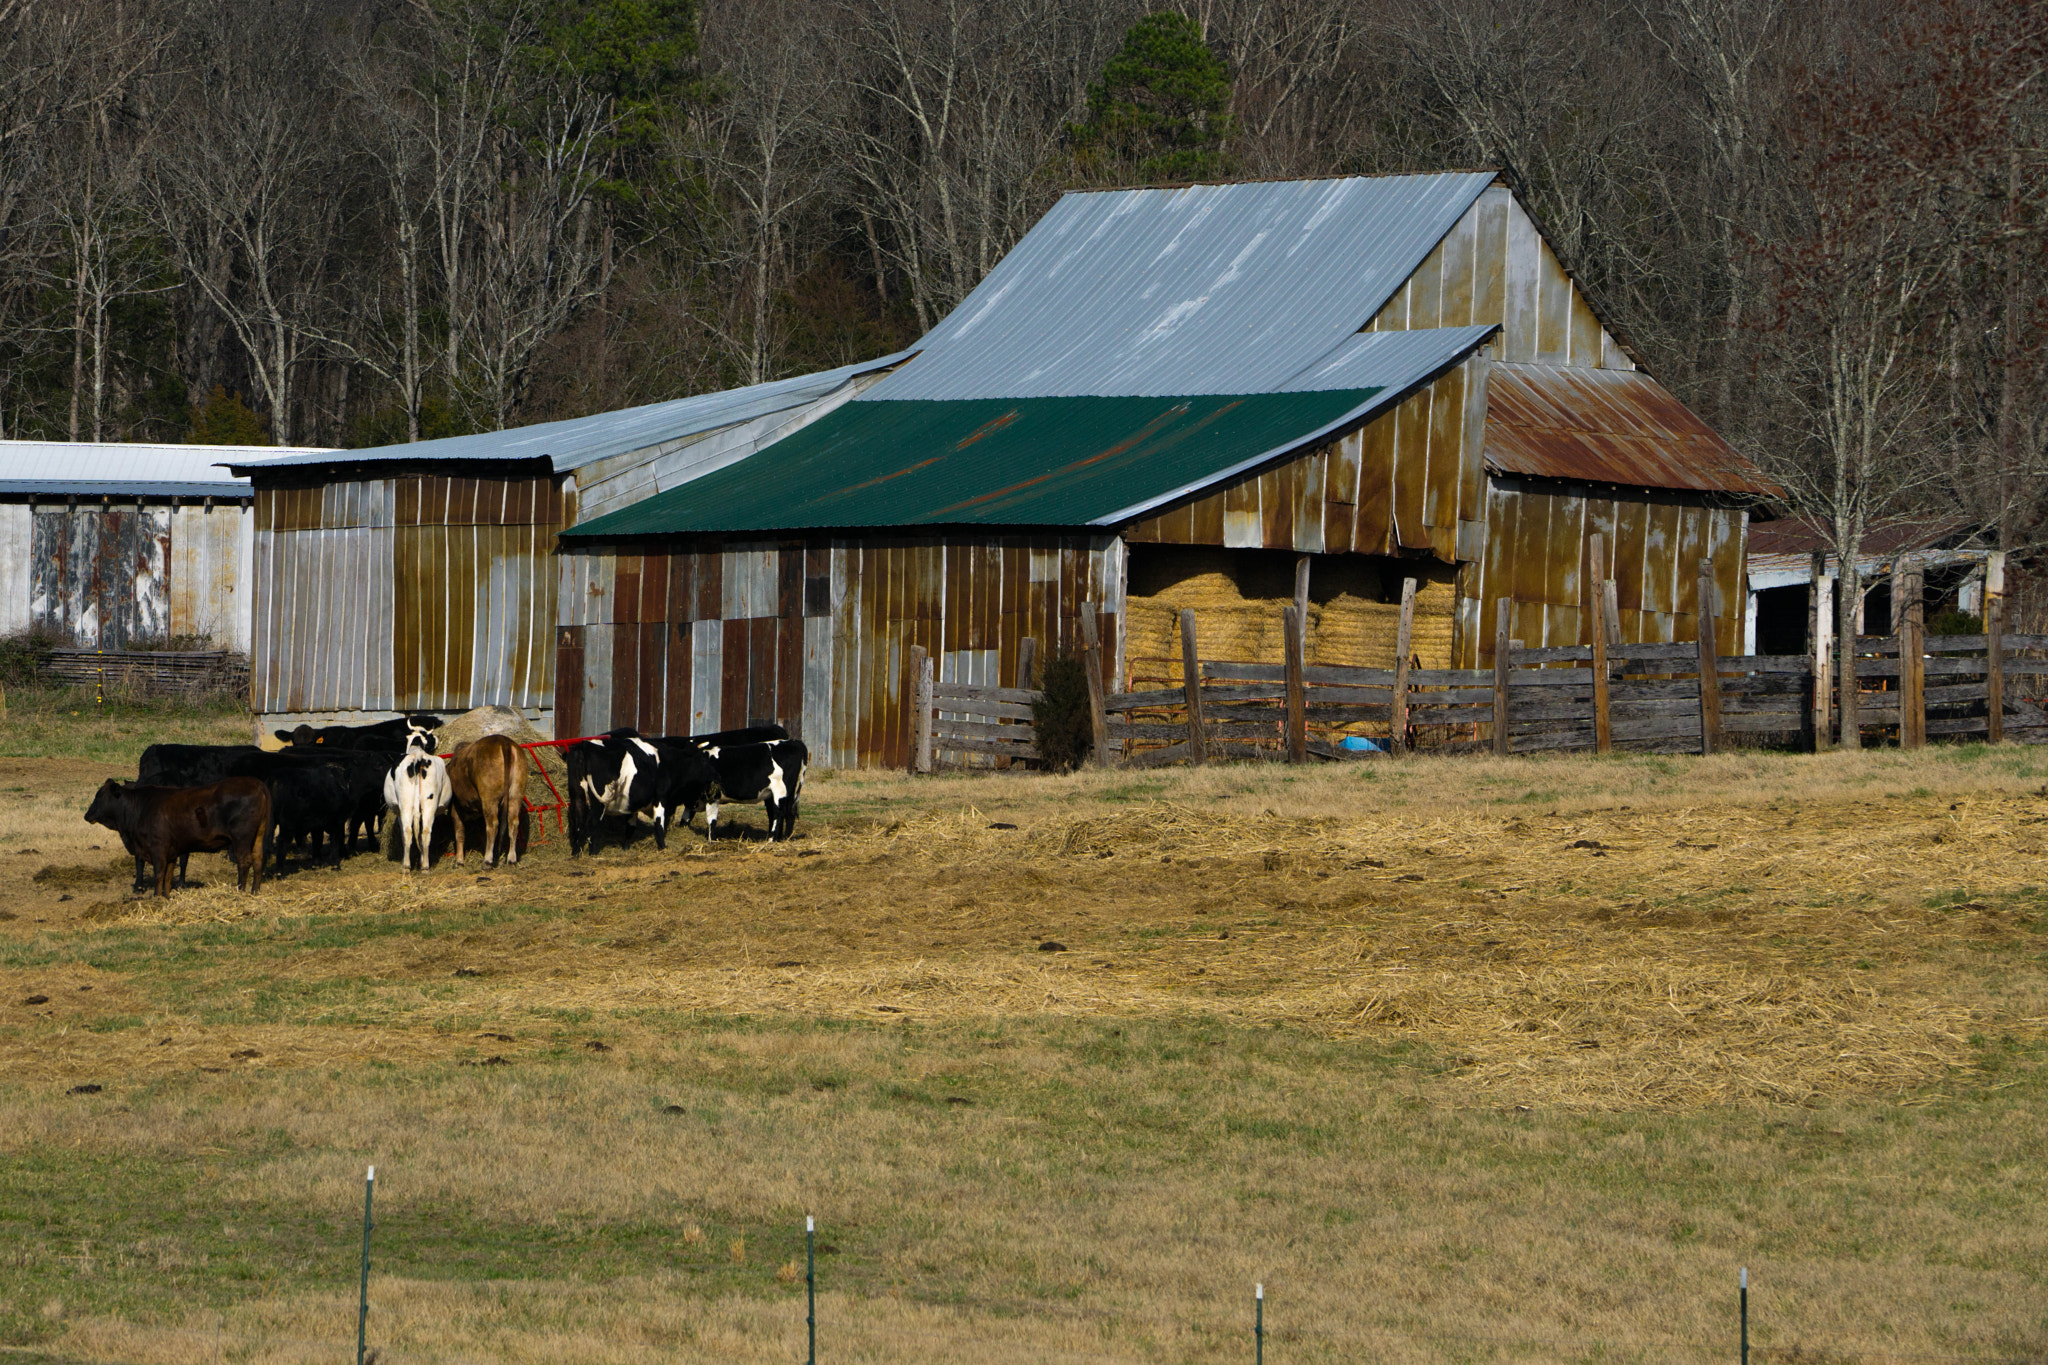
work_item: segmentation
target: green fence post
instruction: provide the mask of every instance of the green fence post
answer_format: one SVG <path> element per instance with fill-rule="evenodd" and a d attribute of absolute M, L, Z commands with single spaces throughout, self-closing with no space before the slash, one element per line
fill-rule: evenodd
<path fill-rule="evenodd" d="M 814 1216 L 806 1215 L 806 1245 L 807 1259 L 806 1274 L 807 1296 L 808 1365 L 816 1365 L 815 1256 Z"/>
<path fill-rule="evenodd" d="M 366 1328 L 368 1307 L 367 1290 L 370 1266 L 370 1244 L 372 1225 L 372 1208 L 374 1189 L 374 1164 L 367 1169 L 365 1188 L 365 1209 L 363 1227 L 358 1332 L 357 1365 L 364 1365 L 366 1344 Z"/>
<path fill-rule="evenodd" d="M 1255 1365 L 1263 1365 L 1263 1283 L 1255 1284 Z"/>
<path fill-rule="evenodd" d="M 1743 1267 L 1740 1272 L 1739 1309 L 1740 1319 L 1740 1356 L 1742 1365 L 1748 1365 L 1749 1356 L 1748 1305 L 1748 1281 L 1747 1268 Z"/>

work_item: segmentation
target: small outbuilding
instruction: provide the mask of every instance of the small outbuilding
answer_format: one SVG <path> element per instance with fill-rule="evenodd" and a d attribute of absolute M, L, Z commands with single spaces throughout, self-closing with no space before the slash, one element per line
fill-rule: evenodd
<path fill-rule="evenodd" d="M 1627 641 L 1693 639 L 1700 565 L 1712 569 L 1719 648 L 1740 651 L 1746 508 L 1769 491 L 1742 459 L 1647 373 L 1564 267 L 1508 184 L 1483 171 L 1068 194 L 909 357 L 841 404 L 742 458 L 563 531 L 556 645 L 557 728 L 583 734 L 619 725 L 670 733 L 779 719 L 833 766 L 902 765 L 910 744 L 904 700 L 912 645 L 937 658 L 941 682 L 1015 685 L 1023 637 L 1047 655 L 1078 649 L 1081 617 L 1096 617 L 1112 691 L 1179 681 L 1179 610 L 1195 610 L 1204 657 L 1279 662 L 1281 613 L 1306 558 L 1310 585 L 1308 662 L 1390 666 L 1403 579 L 1419 580 L 1414 650 L 1426 666 L 1490 663 L 1499 601 L 1508 601 L 1510 634 L 1532 646 L 1585 642 L 1588 544 L 1597 533 L 1607 547 Z"/>
<path fill-rule="evenodd" d="M 215 462 L 239 458 L 315 453 L 262 448 L 130 443 L 71 443 L 10 440 L 0 443 L 0 635 L 43 626 L 85 647 L 115 649 L 183 640 L 198 646 L 246 652 L 251 645 L 253 496 L 249 481 L 229 473 Z"/>
<path fill-rule="evenodd" d="M 558 576 L 553 557 L 558 533 L 585 517 L 611 511 L 734 462 L 837 407 L 903 357 L 898 356 L 827 372 L 615 412 L 500 431 L 367 449 L 291 453 L 254 452 L 233 466 L 253 486 L 255 594 L 251 692 L 258 733 L 300 723 L 362 723 L 419 711 L 464 711 L 487 704 L 517 708 L 544 734 L 553 734 Z"/>

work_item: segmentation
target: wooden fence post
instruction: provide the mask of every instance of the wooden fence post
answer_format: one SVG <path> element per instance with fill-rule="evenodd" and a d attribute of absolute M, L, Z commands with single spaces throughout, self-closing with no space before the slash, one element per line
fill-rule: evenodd
<path fill-rule="evenodd" d="M 1081 605 L 1080 624 L 1083 643 L 1083 657 L 1090 702 L 1093 762 L 1106 766 L 1110 761 L 1105 702 L 1105 690 L 1101 668 L 1102 656 L 1096 607 L 1090 602 Z"/>
<path fill-rule="evenodd" d="M 1925 621 L 1922 571 L 1915 567 L 1903 575 L 1904 607 L 1900 622 L 1901 710 L 1900 731 L 1901 747 L 1916 749 L 1924 746 L 1926 730 L 1925 669 Z"/>
<path fill-rule="evenodd" d="M 1195 611 L 1183 608 L 1180 617 L 1185 704 L 1187 715 L 1189 761 L 1199 764 L 1206 761 L 1206 728 L 1200 692 L 1200 669 Z"/>
<path fill-rule="evenodd" d="M 1298 555 L 1295 571 L 1295 585 L 1294 599 L 1298 614 L 1297 629 L 1300 634 L 1304 661 L 1306 656 L 1307 611 L 1309 599 L 1311 561 L 1309 555 Z"/>
<path fill-rule="evenodd" d="M 1495 754 L 1504 756 L 1511 753 L 1509 729 L 1509 677 L 1511 666 L 1511 598 L 1498 598 L 1495 644 L 1493 722 Z"/>
<path fill-rule="evenodd" d="M 932 731 L 933 689 L 931 660 L 922 646 L 913 645 L 911 651 L 911 757 L 910 770 L 915 773 L 929 773 L 932 769 Z"/>
<path fill-rule="evenodd" d="M 1015 686 L 1021 689 L 1031 690 L 1037 643 L 1035 637 L 1024 636 L 1020 642 L 1017 673 Z"/>
<path fill-rule="evenodd" d="M 1605 547 L 1603 536 L 1596 533 L 1589 538 L 1589 580 L 1586 599 L 1589 615 L 1594 712 L 1595 747 L 1598 754 L 1611 753 L 1611 718 L 1606 630 L 1604 621 Z"/>
<path fill-rule="evenodd" d="M 1987 742 L 1994 744 L 2001 743 L 2003 738 L 2004 672 L 2003 665 L 2003 596 L 1991 596 L 1987 588 L 1985 621 L 1987 637 Z"/>
<path fill-rule="evenodd" d="M 1407 694 L 1417 580 L 1404 578 L 1397 636 L 1397 651 L 1391 697 L 1389 753 L 1407 754 L 1408 702 Z"/>
<path fill-rule="evenodd" d="M 1702 754 L 1713 754 L 1720 748 L 1721 702 L 1717 647 L 1715 639 L 1716 591 L 1710 562 L 1703 560 L 1700 566 L 1697 607 L 1698 688 L 1701 720 Z"/>
<path fill-rule="evenodd" d="M 1284 631 L 1285 740 L 1286 760 L 1290 763 L 1306 762 L 1305 705 L 1303 671 L 1304 634 L 1303 615 L 1299 607 L 1291 605 L 1285 609 Z"/>
<path fill-rule="evenodd" d="M 1811 651 L 1812 690 L 1810 722 L 1813 730 L 1815 753 L 1831 748 L 1831 691 L 1833 640 L 1833 619 L 1832 582 L 1825 573 L 1826 558 L 1824 550 L 1813 552 L 1809 599 L 1809 643 Z"/>
<path fill-rule="evenodd" d="M 1835 634 L 1839 661 L 1836 668 L 1838 743 L 1851 751 L 1861 749 L 1860 684 L 1856 669 L 1859 603 L 1864 587 L 1860 573 L 1852 563 L 1844 562 L 1838 565 L 1836 593 L 1837 603 Z"/>

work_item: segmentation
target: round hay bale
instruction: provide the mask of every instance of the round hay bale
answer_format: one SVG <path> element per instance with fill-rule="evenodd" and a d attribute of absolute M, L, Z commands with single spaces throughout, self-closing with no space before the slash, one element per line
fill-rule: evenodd
<path fill-rule="evenodd" d="M 503 735 L 522 745 L 542 741 L 546 739 L 521 712 L 511 707 L 491 705 L 477 708 L 448 720 L 435 731 L 437 751 L 443 757 L 451 755 L 457 746 L 494 734 Z M 558 790 L 566 790 L 566 770 L 560 749 L 549 747 L 527 751 L 529 760 L 548 774 Z M 549 804 L 550 798 L 546 784 L 536 778 L 529 781 L 527 796 L 537 804 Z"/>

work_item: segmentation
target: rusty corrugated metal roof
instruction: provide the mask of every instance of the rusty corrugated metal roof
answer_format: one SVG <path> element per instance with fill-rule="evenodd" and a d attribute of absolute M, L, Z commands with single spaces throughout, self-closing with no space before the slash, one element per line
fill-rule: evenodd
<path fill-rule="evenodd" d="M 1715 491 L 1767 496 L 1778 491 L 1740 454 L 1663 387 L 1643 372 L 1496 362 L 1488 371 L 1485 460 L 1494 472 L 1642 487 Z"/>

